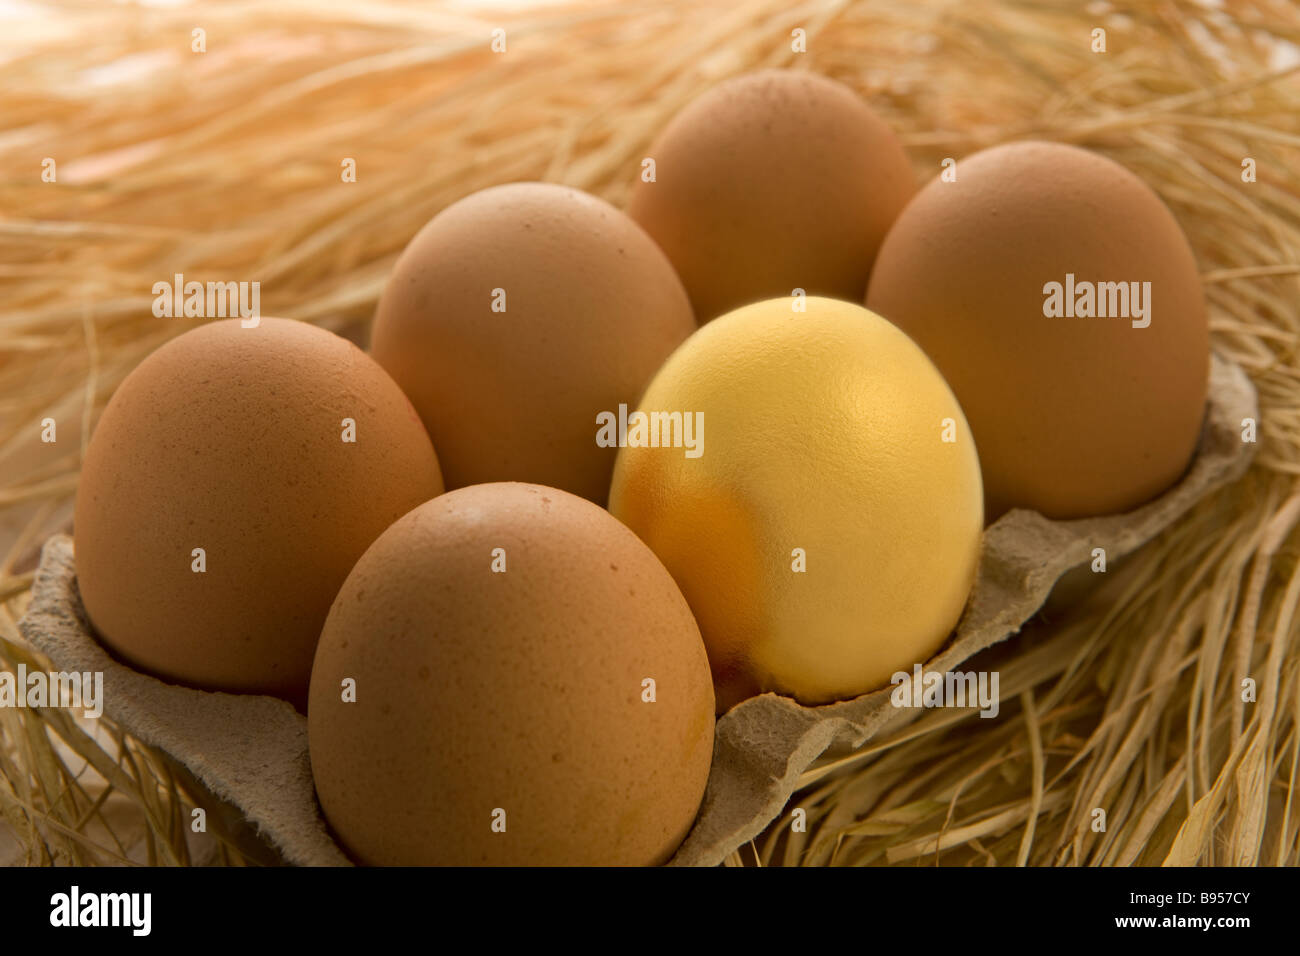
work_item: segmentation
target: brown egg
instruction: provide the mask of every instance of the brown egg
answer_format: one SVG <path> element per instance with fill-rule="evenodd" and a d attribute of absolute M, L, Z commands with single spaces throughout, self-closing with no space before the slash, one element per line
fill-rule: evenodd
<path fill-rule="evenodd" d="M 656 163 L 653 183 L 643 170 L 627 210 L 662 247 L 683 280 L 700 323 L 757 300 L 791 295 L 797 287 L 809 294 L 861 301 L 880 241 L 917 186 L 907 156 L 891 129 L 848 87 L 816 74 L 784 70 L 764 70 L 722 83 L 687 106 L 661 133 L 646 153 Z"/>
<path fill-rule="evenodd" d="M 1209 360 L 1207 315 L 1193 252 L 1173 215 L 1149 187 L 1115 162 L 1076 147 L 1042 142 L 1021 142 L 986 150 L 956 163 L 956 181 L 932 180 L 905 209 L 881 249 L 866 300 L 868 307 L 896 323 L 928 353 L 956 394 L 972 429 L 983 470 L 987 521 L 1017 506 L 1062 519 L 1126 511 L 1161 493 L 1182 475 L 1195 449 L 1203 420 Z"/>
<path fill-rule="evenodd" d="M 371 352 L 413 399 L 438 451 L 448 488 L 501 480 L 521 480 L 558 487 L 602 504 L 606 497 L 616 449 L 596 445 L 597 415 L 634 402 L 664 358 L 696 328 L 685 291 L 664 255 L 637 225 L 609 204 L 573 189 L 552 184 L 518 183 L 480 191 L 443 210 L 411 241 L 397 262 L 376 310 Z"/>
<path fill-rule="evenodd" d="M 315 645 L 334 596 L 357 558 L 392 521 L 443 490 L 436 456 L 416 413 L 395 383 L 359 348 L 337 335 L 305 323 L 264 317 L 255 328 L 243 328 L 238 319 L 208 323 L 173 339 L 146 358 L 119 386 L 94 432 L 81 473 L 75 509 L 75 547 L 79 589 L 93 627 L 105 645 L 125 662 L 170 681 L 218 690 L 279 695 L 304 705 Z"/>
<path fill-rule="evenodd" d="M 383 534 L 357 563 L 332 608 L 317 651 L 308 715 L 312 769 L 322 807 L 338 838 L 359 862 L 381 865 L 634 865 L 664 863 L 685 836 L 700 804 L 713 753 L 714 697 L 705 650 L 687 603 L 661 563 L 637 537 L 600 507 L 559 490 L 524 483 L 496 483 L 453 491 L 412 511 Z"/>

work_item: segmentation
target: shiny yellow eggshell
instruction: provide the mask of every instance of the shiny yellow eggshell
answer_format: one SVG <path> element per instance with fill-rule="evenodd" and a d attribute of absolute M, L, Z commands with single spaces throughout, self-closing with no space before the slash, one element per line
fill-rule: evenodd
<path fill-rule="evenodd" d="M 914 342 L 887 321 L 855 304 L 812 296 L 801 313 L 789 297 L 740 308 L 703 327 L 670 358 L 641 399 L 641 410 L 703 412 L 702 455 L 689 459 L 682 448 L 624 447 L 618 453 L 609 508 L 651 547 L 673 575 L 697 617 L 708 651 L 721 706 L 771 690 L 813 705 L 855 696 L 886 685 L 892 674 L 926 660 L 946 641 L 962 611 L 976 572 L 982 530 L 982 487 L 976 450 L 960 406 L 938 372 Z"/>

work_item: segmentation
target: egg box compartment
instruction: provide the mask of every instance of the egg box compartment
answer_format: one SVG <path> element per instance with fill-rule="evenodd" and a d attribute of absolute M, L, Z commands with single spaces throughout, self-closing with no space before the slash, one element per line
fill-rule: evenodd
<path fill-rule="evenodd" d="M 26 640 L 49 657 L 58 670 L 103 672 L 104 712 L 129 733 L 164 752 L 181 777 L 213 799 L 203 802 L 247 843 L 266 843 L 284 862 L 300 865 L 349 865 L 349 861 L 330 835 L 315 798 L 308 753 L 306 719 L 287 702 L 271 697 L 208 692 L 164 683 L 111 659 L 93 637 L 78 592 L 71 538 L 57 535 L 45 543 L 28 610 L 19 625 Z M 1160 497 L 1128 513 L 1073 521 L 1052 521 L 1033 511 L 1013 510 L 984 531 L 978 579 L 953 637 L 923 668 L 947 673 L 970 657 L 1016 633 L 1045 602 L 1057 581 L 1071 569 L 1090 563 L 1097 547 L 1112 561 L 1139 548 L 1209 494 L 1243 474 L 1257 445 L 1244 439 L 1244 419 L 1258 419 L 1257 397 L 1251 381 L 1238 366 L 1216 355 L 1212 359 L 1207 413 L 1196 457 L 1179 483 Z M 680 865 L 714 865 L 759 833 L 781 813 L 803 773 L 823 756 L 848 754 L 882 731 L 915 718 L 919 711 L 891 705 L 892 686 L 857 698 L 819 707 L 805 707 L 788 698 L 767 694 L 744 701 L 718 720 L 710 778 L 696 824 L 671 862 Z"/>

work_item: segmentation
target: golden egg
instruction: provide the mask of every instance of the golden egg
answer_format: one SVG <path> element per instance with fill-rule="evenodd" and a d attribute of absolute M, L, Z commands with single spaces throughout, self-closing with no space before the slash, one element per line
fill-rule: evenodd
<path fill-rule="evenodd" d="M 741 308 L 703 327 L 671 357 L 646 391 L 638 410 L 649 418 L 680 413 L 681 429 L 660 417 L 656 434 L 629 420 L 627 444 L 620 452 L 611 487 L 610 510 L 648 544 L 676 579 L 699 622 L 723 707 L 758 692 L 774 691 L 813 705 L 858 695 L 886 685 L 893 674 L 926 660 L 945 642 L 961 614 L 975 575 L 981 542 L 982 496 L 978 458 L 961 408 L 939 373 L 917 346 L 892 324 L 852 303 L 816 297 L 775 299 Z"/>

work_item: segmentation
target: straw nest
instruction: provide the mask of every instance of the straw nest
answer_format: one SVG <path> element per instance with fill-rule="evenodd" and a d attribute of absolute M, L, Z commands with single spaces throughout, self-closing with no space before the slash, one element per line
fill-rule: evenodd
<path fill-rule="evenodd" d="M 1295 864 L 1300 857 L 1300 808 L 1291 800 L 1300 754 L 1300 565 L 1295 558 L 1300 509 L 1300 128 L 1300 8 L 1283 2 L 1151 3 L 1120 11 L 1107 4 L 1019 0 L 951 3 L 679 0 L 469 16 L 398 3 L 138 9 L 120 5 L 56 4 L 39 20 L 7 24 L 0 39 L 0 245 L 0 519 L 0 669 L 42 665 L 17 634 L 40 542 L 68 524 L 81 454 L 97 413 L 128 370 L 188 322 L 151 316 L 152 284 L 182 271 L 188 280 L 260 280 L 263 309 L 360 337 L 400 247 L 440 208 L 472 190 L 513 179 L 554 179 L 623 202 L 652 134 L 689 99 L 727 75 L 774 64 L 826 73 L 857 88 L 901 132 L 922 177 L 934 175 L 943 159 L 1017 137 L 1053 138 L 1092 147 L 1136 171 L 1166 199 L 1190 235 L 1202 268 L 1215 346 L 1249 370 L 1262 400 L 1259 457 L 1245 479 L 1207 501 L 1079 600 L 1048 607 L 1020 636 L 988 653 L 1002 674 L 1003 718 L 984 722 L 966 711 L 936 711 L 845 760 L 809 770 L 795 802 L 809 813 L 807 834 L 776 828 L 732 856 L 740 864 Z M 12 832 L 0 853 L 28 863 L 190 862 L 185 826 L 194 800 L 161 757 L 104 721 L 89 729 L 64 711 L 0 709 L 0 811 Z M 245 854 L 219 837 L 205 858 L 246 863 Z M 40 443 L 40 421 L 57 419 L 58 443 Z M 506 28 L 507 53 L 489 51 L 492 28 Z M 341 162 L 356 159 L 357 183 L 341 183 Z M 1093 29 L 1107 30 L 1107 53 L 1091 51 Z M 191 52 L 193 29 L 205 29 L 207 53 Z M 41 181 L 44 158 L 56 160 L 57 183 Z M 806 30 L 807 53 L 791 51 L 794 29 Z M 1242 679 L 1254 679 L 1258 700 L 1242 701 Z M 1257 182 L 1242 182 L 1244 159 L 1255 160 Z M 1095 808 L 1106 810 L 1105 832 L 1094 831 Z"/>

